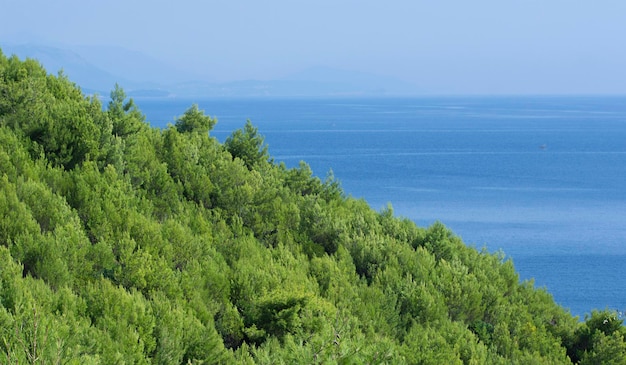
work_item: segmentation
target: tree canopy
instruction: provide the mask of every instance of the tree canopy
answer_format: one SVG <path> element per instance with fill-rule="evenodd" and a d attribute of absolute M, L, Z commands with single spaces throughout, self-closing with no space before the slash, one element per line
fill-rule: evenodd
<path fill-rule="evenodd" d="M 547 292 L 519 279 L 510 258 L 469 247 L 440 222 L 426 228 L 394 215 L 392 207 L 376 213 L 365 201 L 348 197 L 331 174 L 327 180 L 318 179 L 304 162 L 294 169 L 272 160 L 262 137 L 249 120 L 223 144 L 208 134 L 216 122 L 193 104 L 177 121 L 163 130 L 150 127 L 136 104 L 116 85 L 105 111 L 97 97 L 86 96 L 62 74 L 51 76 L 35 61 L 0 55 L 0 363 L 7 364 L 294 364 L 384 364 L 626 364 L 623 318 L 610 310 L 594 311 L 582 322 L 557 305 Z"/>

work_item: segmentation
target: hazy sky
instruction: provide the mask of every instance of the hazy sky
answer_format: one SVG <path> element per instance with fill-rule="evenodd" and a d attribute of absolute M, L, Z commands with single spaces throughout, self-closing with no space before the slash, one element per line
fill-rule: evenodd
<path fill-rule="evenodd" d="M 439 93 L 626 93 L 626 1 L 622 0 L 436 0 L 369 1 L 365 0 L 272 1 L 208 0 L 123 0 L 92 1 L 78 0 L 0 0 L 0 41 L 35 38 L 49 43 L 115 45 L 143 52 L 184 69 L 198 72 L 218 80 L 265 79 L 280 77 L 314 66 L 325 66 L 392 76 L 415 84 L 426 92 Z"/>

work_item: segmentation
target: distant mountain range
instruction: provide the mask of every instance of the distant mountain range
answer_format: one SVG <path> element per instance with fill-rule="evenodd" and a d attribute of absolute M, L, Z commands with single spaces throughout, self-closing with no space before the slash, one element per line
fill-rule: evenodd
<path fill-rule="evenodd" d="M 119 47 L 95 46 L 53 46 L 37 44 L 0 44 L 0 48 L 5 55 L 16 55 L 22 59 L 27 57 L 37 59 L 51 74 L 61 70 L 82 88 L 85 93 L 107 95 L 117 82 L 130 96 L 139 97 L 304 97 L 416 95 L 419 91 L 414 85 L 393 78 L 359 72 L 342 70 L 325 67 L 310 68 L 281 79 L 269 80 L 246 80 L 226 82 L 215 82 L 206 77 L 173 67 L 159 60 L 138 52 Z"/>

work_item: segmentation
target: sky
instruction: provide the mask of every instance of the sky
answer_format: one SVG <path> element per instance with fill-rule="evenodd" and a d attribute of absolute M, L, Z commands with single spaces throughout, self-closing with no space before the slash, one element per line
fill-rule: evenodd
<path fill-rule="evenodd" d="M 620 0 L 473 0 L 391 0 L 387 1 L 349 0 L 269 0 L 265 1 L 221 0 L 118 0 L 96 1 L 74 0 L 0 0 L 0 42 L 18 40 L 52 44 L 118 46 L 141 52 L 179 68 L 219 81 L 280 78 L 307 68 L 322 66 L 392 77 L 412 83 L 425 93 L 447 94 L 626 94 L 626 1 Z"/>

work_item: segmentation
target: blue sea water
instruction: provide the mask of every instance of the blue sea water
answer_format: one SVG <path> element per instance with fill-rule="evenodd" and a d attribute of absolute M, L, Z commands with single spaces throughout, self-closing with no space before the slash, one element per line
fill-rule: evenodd
<path fill-rule="evenodd" d="M 594 308 L 626 309 L 626 120 L 626 97 L 442 97 L 405 99 L 215 99 L 211 100 L 149 99 L 137 101 L 152 126 L 165 127 L 194 102 L 209 115 L 217 117 L 218 123 L 211 134 L 222 141 L 249 118 L 260 131 L 276 161 L 283 161 L 292 168 L 304 159 L 322 179 L 330 169 L 348 194 L 366 200 L 377 211 L 391 203 L 397 215 L 408 217 L 423 227 L 440 220 L 470 245 L 494 251 L 501 250 L 513 260 L 522 280 L 533 279 L 536 286 L 546 288 L 560 304 L 582 317 Z"/>

